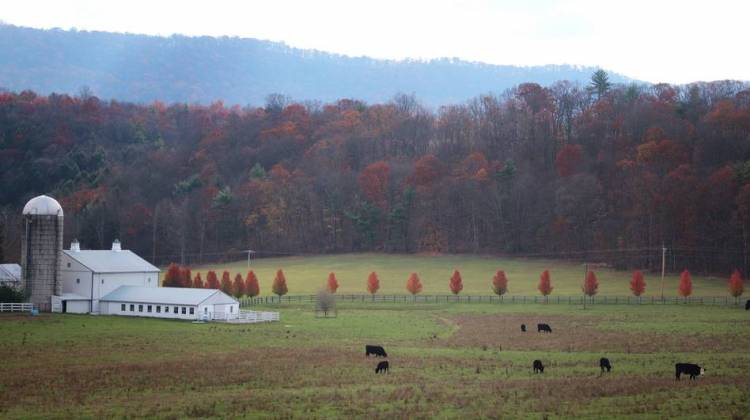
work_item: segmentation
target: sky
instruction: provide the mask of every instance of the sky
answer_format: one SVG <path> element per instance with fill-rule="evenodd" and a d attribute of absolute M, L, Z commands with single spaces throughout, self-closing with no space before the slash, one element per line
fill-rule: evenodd
<path fill-rule="evenodd" d="M 750 56 L 748 52 L 750 1 L 634 0 L 623 1 L 591 0 L 528 0 L 524 1 L 458 0 L 266 0 L 262 1 L 198 0 L 0 0 L 0 21 L 20 26 L 122 32 L 168 36 L 173 34 L 248 37 L 283 42 L 290 46 L 356 56 L 392 59 L 425 59 L 447 57 L 497 64 L 523 65 L 565 64 L 597 66 L 648 82 L 684 83 L 724 79 L 750 80 Z"/>

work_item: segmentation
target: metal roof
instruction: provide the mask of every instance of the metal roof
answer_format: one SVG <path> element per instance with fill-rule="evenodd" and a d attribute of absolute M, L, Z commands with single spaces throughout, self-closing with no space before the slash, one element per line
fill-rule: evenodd
<path fill-rule="evenodd" d="M 161 287 L 121 286 L 100 299 L 100 301 L 127 302 L 142 303 L 164 304 L 187 305 L 198 305 L 216 294 L 220 294 L 220 300 L 213 303 L 238 303 L 235 299 L 216 289 L 183 288 Z"/>
<path fill-rule="evenodd" d="M 91 299 L 87 297 L 72 293 L 63 293 L 59 298 L 63 301 L 90 301 Z"/>
<path fill-rule="evenodd" d="M 159 272 L 160 270 L 136 254 L 128 250 L 117 251 L 107 250 L 84 250 L 80 251 L 62 250 L 66 255 L 83 265 L 95 273 L 111 273 L 144 272 Z"/>
<path fill-rule="evenodd" d="M 24 207 L 22 213 L 24 215 L 50 215 L 63 216 L 63 210 L 58 201 L 51 197 L 45 195 L 41 195 L 29 200 Z"/>
<path fill-rule="evenodd" d="M 0 281 L 8 282 L 9 281 L 17 282 L 21 281 L 21 266 L 17 264 L 0 264 Z"/>

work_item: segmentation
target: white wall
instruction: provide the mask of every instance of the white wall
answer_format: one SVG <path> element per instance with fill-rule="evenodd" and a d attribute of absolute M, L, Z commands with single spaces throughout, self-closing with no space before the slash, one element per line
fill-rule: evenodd
<path fill-rule="evenodd" d="M 66 309 L 65 310 L 66 313 L 73 313 L 82 314 L 89 313 L 90 308 L 89 301 L 69 300 L 65 302 Z"/>
<path fill-rule="evenodd" d="M 150 317 L 156 318 L 193 320 L 199 318 L 199 312 L 197 307 L 192 305 L 178 305 L 152 304 L 132 302 L 111 302 L 105 301 L 100 303 L 101 314 L 129 316 Z M 178 314 L 173 313 L 175 305 L 178 309 Z M 190 308 L 194 308 L 194 313 L 190 314 Z M 125 306 L 125 311 L 121 311 L 123 303 Z M 151 307 L 151 312 L 147 312 L 149 304 Z M 139 312 L 139 306 L 142 306 L 142 312 Z M 183 308 L 185 308 L 185 314 L 181 313 Z M 157 312 L 157 305 L 161 311 Z M 167 307 L 169 312 L 164 312 Z M 133 311 L 131 311 L 131 305 L 133 305 Z"/>
<path fill-rule="evenodd" d="M 70 293 L 89 298 L 91 297 L 91 290 L 92 274 L 90 270 L 71 258 L 66 253 L 61 253 L 61 263 L 60 276 L 62 283 L 63 293 Z"/>

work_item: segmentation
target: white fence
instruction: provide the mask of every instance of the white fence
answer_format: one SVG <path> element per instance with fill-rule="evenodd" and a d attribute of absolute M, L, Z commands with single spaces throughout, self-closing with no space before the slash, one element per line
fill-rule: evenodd
<path fill-rule="evenodd" d="M 34 307 L 33 303 L 0 303 L 0 312 L 31 312 Z"/>
<path fill-rule="evenodd" d="M 279 312 L 271 312 L 249 311 L 240 311 L 240 312 L 237 318 L 228 318 L 220 319 L 227 322 L 232 323 L 249 323 L 272 322 L 280 320 L 280 316 Z M 213 319 L 217 319 L 216 317 Z"/>

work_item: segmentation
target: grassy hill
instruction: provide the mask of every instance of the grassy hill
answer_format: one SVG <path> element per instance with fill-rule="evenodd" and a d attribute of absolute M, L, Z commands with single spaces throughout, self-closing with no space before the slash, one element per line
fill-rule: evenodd
<path fill-rule="evenodd" d="M 312 294 L 324 286 L 329 272 L 335 272 L 340 286 L 338 294 L 357 294 L 366 293 L 366 280 L 369 273 L 375 270 L 380 278 L 380 294 L 406 294 L 405 284 L 411 271 L 418 273 L 424 286 L 422 294 L 449 294 L 448 281 L 454 269 L 458 269 L 462 275 L 464 287 L 462 294 L 481 295 L 492 295 L 491 280 L 496 270 L 503 269 L 509 280 L 509 295 L 538 295 L 537 286 L 541 272 L 546 269 L 550 270 L 554 289 L 552 295 L 580 295 L 584 272 L 583 264 L 578 263 L 538 259 L 515 259 L 470 255 L 454 255 L 432 256 L 379 254 L 346 254 L 336 255 L 272 258 L 252 260 L 250 268 L 259 276 L 261 295 L 271 295 L 271 286 L 277 269 L 283 269 L 286 277 L 290 295 Z M 629 283 L 632 273 L 600 267 L 590 268 L 596 272 L 600 284 L 599 295 L 630 296 Z M 727 279 L 714 277 L 693 276 L 693 296 L 727 296 Z M 232 263 L 193 267 L 193 275 L 201 271 L 204 281 L 208 270 L 215 270 L 220 278 L 222 270 L 228 270 L 233 278 L 237 272 L 244 276 L 248 269 L 247 260 Z M 644 273 L 647 284 L 646 296 L 660 296 L 660 276 L 656 273 Z M 678 274 L 670 274 L 665 279 L 664 290 L 665 296 L 677 296 Z"/>

